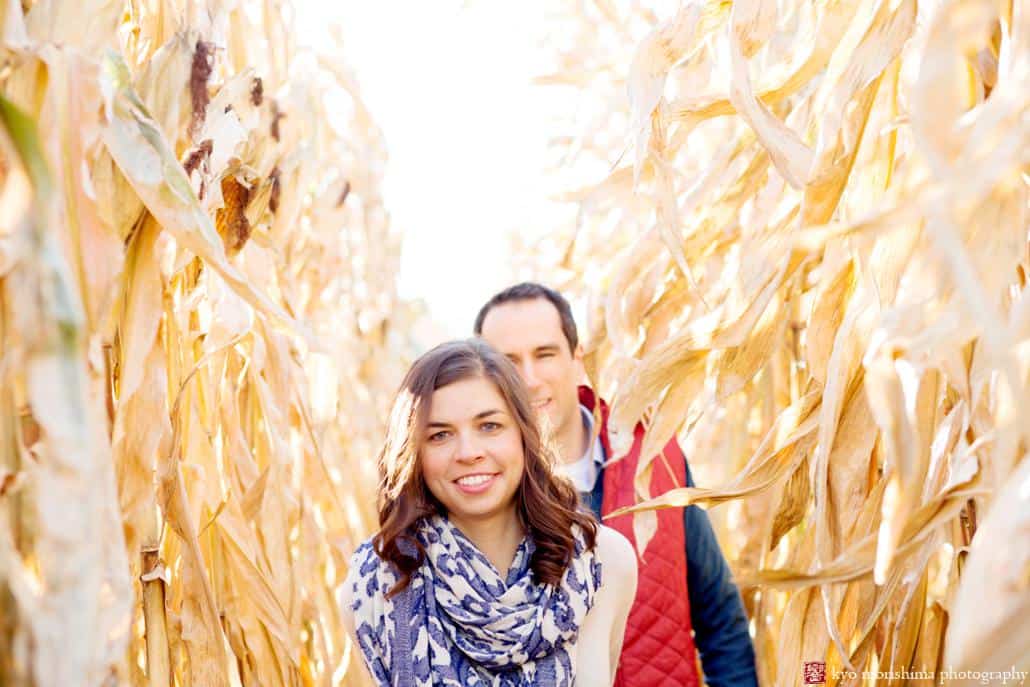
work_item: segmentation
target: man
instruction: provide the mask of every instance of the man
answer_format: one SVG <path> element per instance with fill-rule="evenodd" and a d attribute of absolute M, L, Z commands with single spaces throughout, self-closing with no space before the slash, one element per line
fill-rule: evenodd
<path fill-rule="evenodd" d="M 631 610 L 616 682 L 617 687 L 691 687 L 699 684 L 697 653 L 709 687 L 758 687 L 754 656 L 743 605 L 706 513 L 694 505 L 684 509 L 657 510 L 658 531 L 648 545 L 640 569 L 637 597 Z M 631 452 L 624 457 L 612 455 L 607 426 L 608 407 L 587 387 L 578 385 L 583 376 L 582 351 L 569 304 L 560 293 L 537 283 L 522 283 L 495 294 L 481 309 L 475 321 L 475 333 L 511 359 L 525 380 L 534 407 L 549 420 L 563 469 L 580 491 L 586 504 L 600 517 L 636 501 L 632 482 L 644 433 L 642 425 L 636 426 Z M 651 486 L 652 496 L 674 487 L 693 484 L 686 460 L 674 439 L 662 450 L 666 460 L 655 460 Z M 621 516 L 605 522 L 633 540 L 632 516 Z M 595 405 L 600 404 L 601 427 L 597 439 L 592 443 Z"/>

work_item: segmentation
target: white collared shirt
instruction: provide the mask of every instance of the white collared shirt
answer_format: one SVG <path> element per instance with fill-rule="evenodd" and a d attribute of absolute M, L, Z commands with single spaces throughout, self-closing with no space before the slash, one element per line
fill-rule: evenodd
<path fill-rule="evenodd" d="M 559 471 L 569 479 L 579 492 L 592 492 L 597 478 L 605 459 L 602 443 L 598 435 L 579 459 L 570 463 L 562 463 L 559 467 Z M 593 436 L 594 422 L 593 414 L 585 406 L 580 405 L 581 414 L 588 436 Z"/>

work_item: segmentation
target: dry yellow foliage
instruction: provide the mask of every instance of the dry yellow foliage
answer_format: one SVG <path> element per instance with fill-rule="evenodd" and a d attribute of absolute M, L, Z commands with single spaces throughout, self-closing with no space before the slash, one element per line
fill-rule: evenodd
<path fill-rule="evenodd" d="M 650 431 L 644 457 L 678 433 L 705 487 L 676 490 L 639 505 L 635 523 L 641 547 L 654 532 L 652 509 L 696 504 L 711 508 L 751 617 L 763 685 L 801 685 L 804 662 L 826 661 L 828 684 L 902 684 L 904 679 L 863 677 L 861 671 L 1030 669 L 1030 460 L 1030 250 L 1030 5 L 1024 0 L 857 0 L 853 2 L 693 0 L 660 4 L 600 0 L 563 5 L 555 24 L 555 71 L 540 78 L 577 102 L 572 135 L 555 140 L 567 177 L 592 180 L 564 197 L 579 207 L 576 223 L 528 249 L 551 266 L 542 275 L 589 299 L 588 369 L 624 428 L 645 417 Z M 641 461 L 637 482 L 643 497 L 654 465 Z"/>
<path fill-rule="evenodd" d="M 350 671 L 358 660 L 345 638 L 334 597 L 354 545 L 373 525 L 374 458 L 388 399 L 408 353 L 406 306 L 397 303 L 394 281 L 400 248 L 379 195 L 386 149 L 340 56 L 298 49 L 290 2 L 159 0 L 55 2 L 5 2 L 0 10 L 0 129 L 0 667 L 0 684 L 46 687 L 117 684 L 179 686 L 365 684 Z"/>
<path fill-rule="evenodd" d="M 1030 670 L 1030 470 L 1028 184 L 1030 180 L 1030 8 L 1025 1 L 683 2 L 664 18 L 644 3 L 594 0 L 556 18 L 557 70 L 544 79 L 581 99 L 579 136 L 558 142 L 568 161 L 599 181 L 567 196 L 581 207 L 576 227 L 545 242 L 566 286 L 591 294 L 588 366 L 623 426 L 645 416 L 651 429 L 646 455 L 677 432 L 708 487 L 674 491 L 643 505 L 636 527 L 646 542 L 649 509 L 696 503 L 713 509 L 751 614 L 763 685 L 799 685 L 805 661 L 826 660 L 831 684 L 866 683 L 861 670 Z M 385 148 L 340 57 L 298 50 L 290 3 L 175 0 L 21 1 L 0 8 L 0 615 L 0 676 L 4 685 L 360 685 L 333 598 L 353 543 L 371 528 L 372 460 L 389 392 L 405 361 L 407 317 L 393 290 L 399 249 L 378 193 Z"/>

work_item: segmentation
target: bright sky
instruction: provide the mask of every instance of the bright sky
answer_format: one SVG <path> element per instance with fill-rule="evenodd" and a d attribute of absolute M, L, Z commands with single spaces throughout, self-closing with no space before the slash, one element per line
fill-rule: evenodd
<path fill-rule="evenodd" d="M 555 93 L 530 82 L 546 70 L 545 53 L 539 46 L 545 21 L 545 2 L 461 2 L 457 0 L 381 0 L 323 5 L 298 24 L 303 29 L 322 12 L 340 19 L 344 37 L 343 53 L 356 74 L 367 106 L 384 132 L 389 152 L 383 196 L 394 226 L 404 237 L 399 287 L 402 298 L 424 298 L 435 326 L 423 336 L 437 340 L 470 335 L 475 312 L 487 297 L 516 280 L 509 256 L 511 231 L 538 236 L 557 222 L 556 206 L 547 199 L 557 189 L 545 179 L 547 139 L 554 134 Z"/>

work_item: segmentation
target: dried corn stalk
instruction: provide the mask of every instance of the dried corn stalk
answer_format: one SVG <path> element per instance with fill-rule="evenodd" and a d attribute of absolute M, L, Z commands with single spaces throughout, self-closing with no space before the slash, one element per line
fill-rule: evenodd
<path fill-rule="evenodd" d="M 564 155 L 564 173 L 592 180 L 565 197 L 580 208 L 576 224 L 531 249 L 554 267 L 543 275 L 590 297 L 589 372 L 614 403 L 614 419 L 624 427 L 646 417 L 650 430 L 644 457 L 679 432 L 705 487 L 676 490 L 640 505 L 635 525 L 644 543 L 654 532 L 649 510 L 694 503 L 714 509 L 752 619 L 763 685 L 801 685 L 804 662 L 826 661 L 829 684 L 901 684 L 902 679 L 863 677 L 862 671 L 1028 669 L 1030 651 L 1026 455 L 1030 441 L 1030 235 L 1030 3 L 1013 2 L 878 0 L 847 2 L 689 1 L 663 11 L 655 3 L 600 1 L 567 4 L 557 24 L 555 72 L 540 79 L 577 99 L 575 136 L 554 142 Z M 642 461 L 636 480 L 642 495 L 655 466 Z M 988 588 L 994 613 L 977 613 L 973 607 Z"/>
<path fill-rule="evenodd" d="M 362 684 L 334 599 L 350 551 L 375 521 L 367 498 L 374 484 L 371 455 L 380 435 L 383 405 L 405 363 L 405 309 L 397 307 L 394 282 L 400 248 L 378 194 L 386 150 L 340 57 L 296 49 L 292 7 L 281 3 L 148 1 L 6 2 L 0 12 L 3 68 L 0 72 L 0 140 L 0 545 L 0 683 L 38 687 L 113 684 L 180 686 Z"/>

